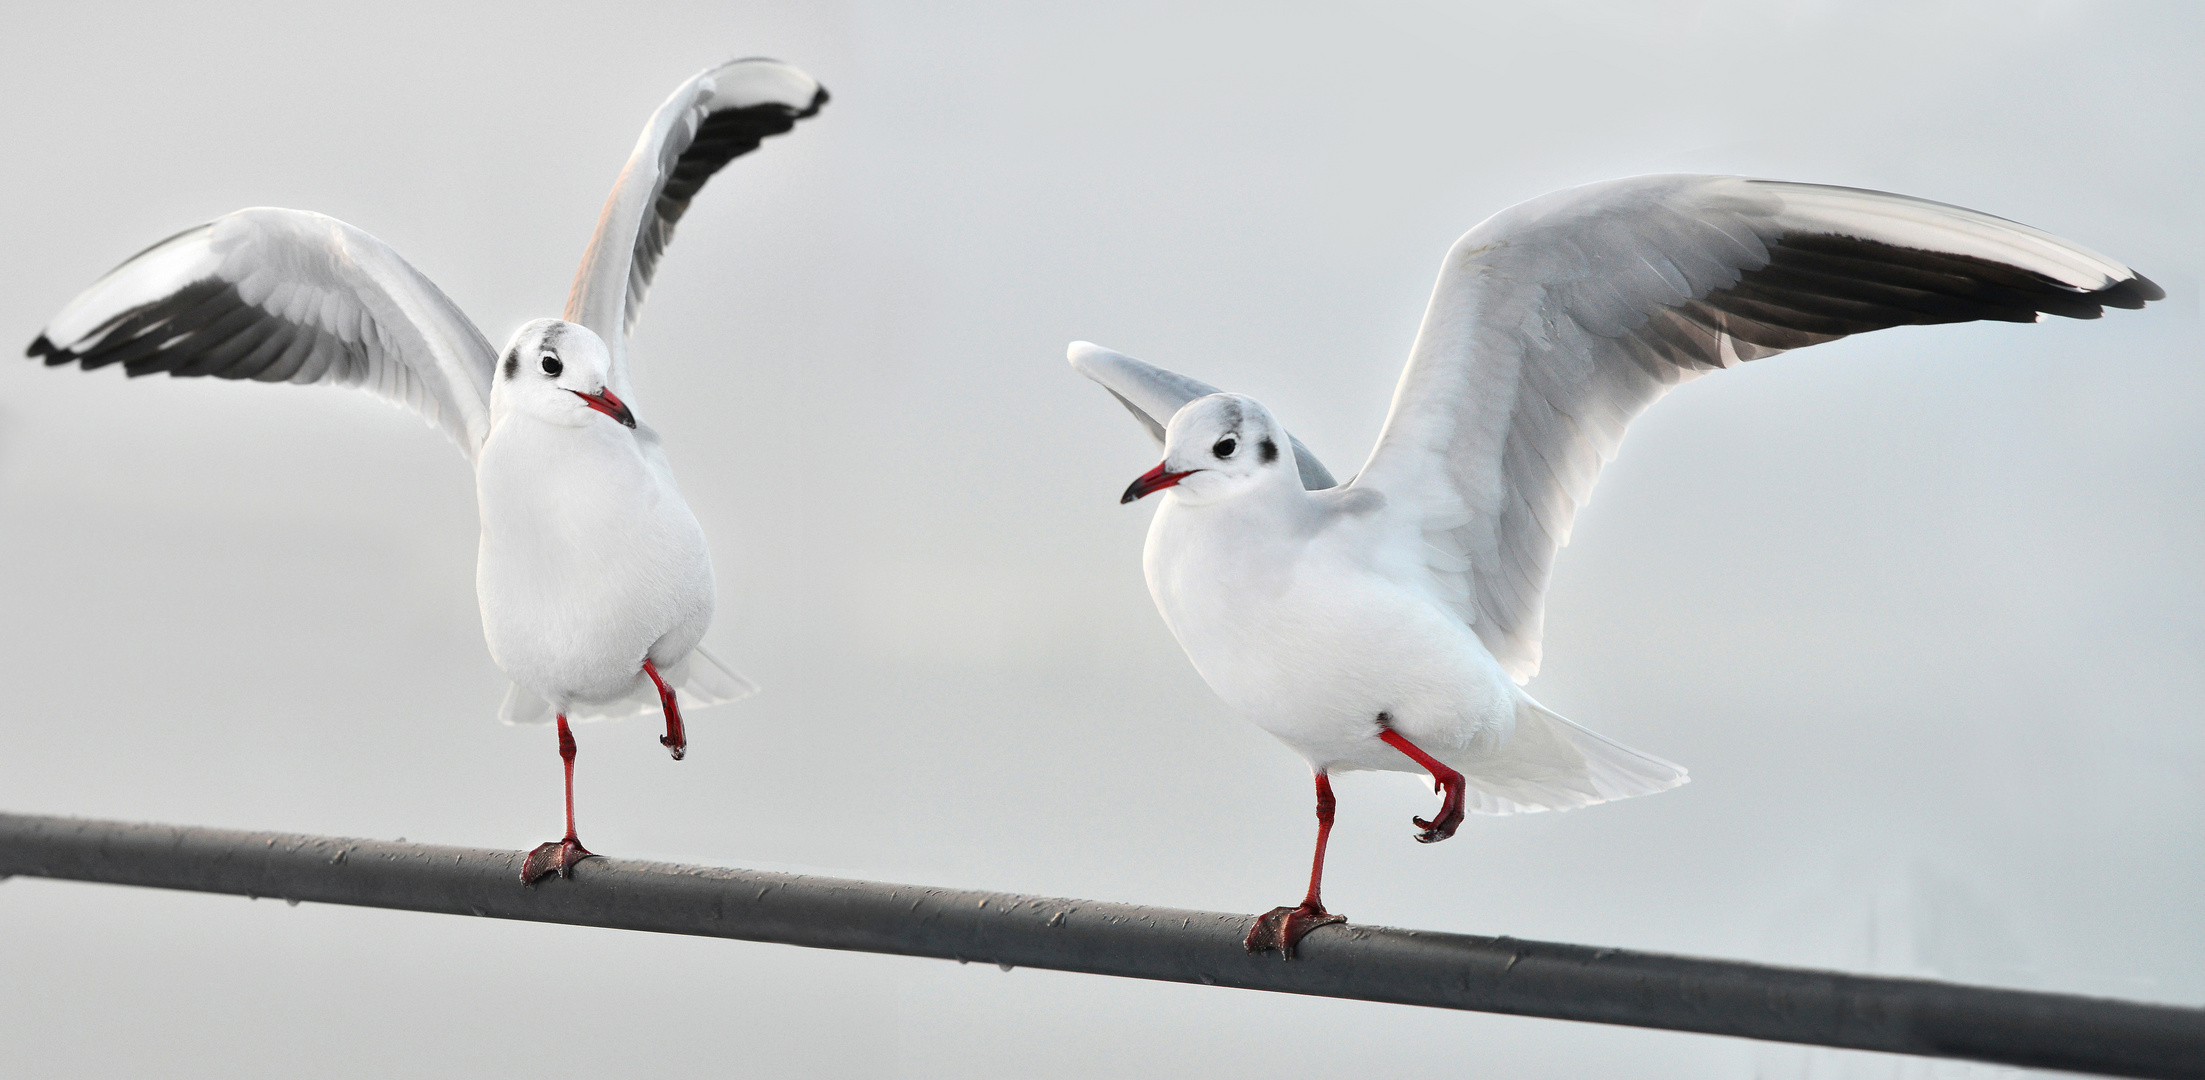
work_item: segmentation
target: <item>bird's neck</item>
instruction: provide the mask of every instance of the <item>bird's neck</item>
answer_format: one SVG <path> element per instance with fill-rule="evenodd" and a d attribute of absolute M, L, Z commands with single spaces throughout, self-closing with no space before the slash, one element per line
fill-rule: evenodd
<path fill-rule="evenodd" d="M 478 494 L 483 502 L 486 524 L 501 511 L 536 513 L 560 509 L 568 493 L 583 491 L 624 494 L 597 496 L 618 501 L 655 488 L 652 473 L 628 430 L 614 423 L 570 425 L 512 413 L 494 425 L 477 461 Z"/>
<path fill-rule="evenodd" d="M 1229 549 L 1253 544 L 1266 547 L 1299 543 L 1321 526 L 1322 511 L 1298 483 L 1267 482 L 1228 498 L 1195 503 L 1169 491 L 1152 527 L 1152 533 L 1178 533 L 1195 548 L 1222 544 Z"/>
<path fill-rule="evenodd" d="M 526 445 L 541 452 L 601 452 L 598 448 L 614 448 L 633 445 L 634 439 L 628 428 L 592 413 L 584 423 L 577 424 L 548 419 L 523 411 L 517 410 L 493 415 L 491 433 L 486 443 L 502 441 L 518 445 Z"/>

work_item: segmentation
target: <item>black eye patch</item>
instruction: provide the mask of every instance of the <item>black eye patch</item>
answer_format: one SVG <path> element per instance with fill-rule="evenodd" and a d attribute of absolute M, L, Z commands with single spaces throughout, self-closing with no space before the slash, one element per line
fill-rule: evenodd
<path fill-rule="evenodd" d="M 1267 464 L 1273 463 L 1278 459 L 1279 451 L 1275 442 L 1271 438 L 1266 438 L 1261 441 L 1260 446 L 1262 461 Z"/>
<path fill-rule="evenodd" d="M 558 376 L 563 370 L 563 363 L 555 356 L 547 355 L 542 359 L 541 366 L 544 373 L 551 376 Z"/>
<path fill-rule="evenodd" d="M 1213 454 L 1220 459 L 1230 458 L 1237 449 L 1237 441 L 1229 436 L 1218 441 L 1212 448 Z"/>
<path fill-rule="evenodd" d="M 517 374 L 518 360 L 518 352 L 507 354 L 504 364 L 504 375 L 507 379 L 511 379 Z"/>

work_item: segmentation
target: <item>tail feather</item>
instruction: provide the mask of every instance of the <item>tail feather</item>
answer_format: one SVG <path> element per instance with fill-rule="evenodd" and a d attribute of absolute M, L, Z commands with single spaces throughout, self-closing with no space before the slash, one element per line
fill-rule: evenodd
<path fill-rule="evenodd" d="M 757 694 L 759 687 L 734 671 L 714 654 L 700 644 L 693 651 L 687 661 L 687 681 L 678 688 L 686 701 L 693 700 L 700 706 L 731 702 Z"/>
<path fill-rule="evenodd" d="M 516 683 L 509 683 L 509 687 L 499 709 L 498 718 L 501 722 L 510 725 L 547 723 L 553 719 L 553 712 L 548 702 Z"/>
<path fill-rule="evenodd" d="M 660 673 L 675 690 L 682 708 L 689 710 L 738 700 L 756 693 L 759 687 L 735 672 L 700 644 L 684 659 Z M 647 679 L 640 678 L 628 694 L 609 702 L 576 705 L 567 713 L 569 721 L 620 719 L 661 709 L 655 686 Z M 517 684 L 511 684 L 499 711 L 499 721 L 509 724 L 546 723 L 554 717 L 552 707 L 544 699 Z"/>
<path fill-rule="evenodd" d="M 1471 812 L 1495 815 L 1569 809 L 1666 790 L 1688 782 L 1686 770 L 1672 763 L 1629 748 L 1575 724 L 1526 697 L 1520 697 L 1514 730 L 1490 749 L 1482 748 L 1462 771 L 1469 784 L 1465 807 Z"/>

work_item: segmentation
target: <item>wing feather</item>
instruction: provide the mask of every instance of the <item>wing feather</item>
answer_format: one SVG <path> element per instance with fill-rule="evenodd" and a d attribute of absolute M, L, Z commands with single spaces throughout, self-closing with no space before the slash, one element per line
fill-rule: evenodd
<path fill-rule="evenodd" d="M 1471 230 L 1449 252 L 1380 440 L 1352 485 L 1384 492 L 1402 527 L 1422 534 L 1432 580 L 1515 679 L 1527 680 L 1539 667 L 1544 595 L 1554 558 L 1629 422 L 1671 387 L 1709 371 L 1865 331 L 1906 324 L 2099 317 L 2105 307 L 2137 308 L 2165 293 L 2119 262 L 2025 226 L 1958 207 L 1873 191 L 1722 177 L 1654 175 L 1560 191 L 1504 211 Z"/>
<path fill-rule="evenodd" d="M 816 114 L 829 99 L 827 91 L 802 70 L 771 60 L 746 58 L 705 70 L 682 85 L 660 106 L 647 125 L 606 202 L 571 289 L 564 318 L 589 327 L 604 340 L 613 357 L 615 392 L 626 396 L 625 338 L 635 325 L 658 262 L 690 202 L 709 178 L 732 160 L 757 148 L 764 138 L 790 131 L 798 121 Z"/>
<path fill-rule="evenodd" d="M 172 236 L 119 266 L 63 308 L 26 352 L 53 367 L 74 363 L 88 370 L 119 364 L 130 377 L 151 374 L 356 386 L 416 411 L 442 430 L 472 459 L 489 430 L 488 395 L 495 353 L 474 325 L 432 283 L 379 240 L 334 218 L 293 210 L 252 207 Z"/>

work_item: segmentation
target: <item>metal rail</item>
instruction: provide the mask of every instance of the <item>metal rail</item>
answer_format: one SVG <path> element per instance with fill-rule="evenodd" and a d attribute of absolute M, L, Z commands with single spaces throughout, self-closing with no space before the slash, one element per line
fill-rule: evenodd
<path fill-rule="evenodd" d="M 1246 954 L 1241 944 L 1251 916 L 602 858 L 586 859 L 571 878 L 524 887 L 517 882 L 520 852 L 20 815 L 0 814 L 0 876 L 21 875 L 778 943 L 1603 1023 L 2133 1077 L 2205 1078 L 2205 1010 L 1530 941 L 1352 925 L 1315 930 L 1292 961 Z"/>

